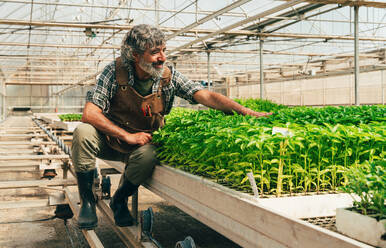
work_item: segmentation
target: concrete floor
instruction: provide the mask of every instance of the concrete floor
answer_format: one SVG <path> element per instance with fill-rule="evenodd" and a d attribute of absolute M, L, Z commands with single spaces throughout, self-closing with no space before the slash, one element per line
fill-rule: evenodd
<path fill-rule="evenodd" d="M 89 247 L 82 234 L 79 230 L 74 219 L 66 221 L 56 218 L 52 219 L 55 214 L 56 206 L 32 207 L 16 207 L 16 204 L 34 200 L 48 200 L 48 195 L 56 191 L 48 189 L 25 188 L 23 189 L 0 189 L 0 248 L 23 247 L 39 248 L 44 247 L 54 248 L 79 247 Z M 151 206 L 154 212 L 153 236 L 164 248 L 174 247 L 177 241 L 184 240 L 186 236 L 191 236 L 195 241 L 197 247 L 208 248 L 229 248 L 240 247 L 219 234 L 168 203 L 161 198 L 141 186 L 139 192 L 139 210 L 145 210 Z M 95 231 L 105 248 L 116 248 L 125 247 L 111 227 L 109 221 L 98 211 L 98 226 Z M 41 178 L 43 172 L 33 169 L 22 171 L 0 171 L 0 181 L 31 180 L 49 180 Z M 7 119 L 3 125 L 14 127 L 32 126 L 29 118 L 20 116 Z M 11 153 L 17 153 L 23 150 L 23 154 L 27 154 L 29 147 L 22 147 L 1 147 L 0 151 Z M 118 184 L 117 176 L 112 181 L 112 193 Z M 4 203 L 14 202 L 15 205 L 6 206 Z M 77 192 L 77 187 L 71 187 L 73 192 Z M 59 173 L 58 178 L 62 178 Z"/>
<path fill-rule="evenodd" d="M 49 218 L 55 215 L 55 206 L 48 207 L 14 208 L 0 210 L 0 247 L 29 247 L 33 248 L 48 247 L 52 248 L 73 247 L 89 247 L 82 234 L 79 230 L 74 219 L 68 219 L 66 228 L 64 220 L 58 218 L 40 221 L 38 220 Z M 145 210 L 151 206 L 154 212 L 154 216 L 153 237 L 164 247 L 174 247 L 176 242 L 182 240 L 187 236 L 191 236 L 195 240 L 197 247 L 217 248 L 240 247 L 222 236 L 165 201 L 141 186 L 139 194 L 139 210 Z M 112 229 L 108 220 L 98 210 L 98 226 L 95 230 L 97 235 L 106 248 L 125 247 L 118 237 Z M 32 192 L 32 190 L 24 189 L 7 196 L 2 193 L 0 200 L 25 201 L 29 201 L 35 199 L 46 199 L 47 195 L 46 192 Z"/>

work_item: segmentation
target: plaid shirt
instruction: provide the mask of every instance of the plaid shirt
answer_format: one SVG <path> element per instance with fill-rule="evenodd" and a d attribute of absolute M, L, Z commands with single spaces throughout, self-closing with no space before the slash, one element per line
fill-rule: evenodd
<path fill-rule="evenodd" d="M 101 108 L 106 115 L 109 111 L 110 107 L 110 102 L 116 93 L 118 88 L 118 84 L 116 80 L 115 65 L 115 60 L 105 67 L 103 71 L 100 75 L 94 88 L 87 92 L 86 101 L 91 102 Z M 197 104 L 193 97 L 194 93 L 205 88 L 200 83 L 196 83 L 188 79 L 173 68 L 171 68 L 172 76 L 170 83 L 162 88 L 162 92 L 165 97 L 165 114 L 170 113 L 176 95 L 188 101 L 192 104 Z M 133 87 L 134 81 L 134 70 L 131 66 L 128 68 L 129 80 L 128 84 Z M 152 93 L 156 93 L 161 80 L 154 80 L 154 83 L 152 87 Z"/>

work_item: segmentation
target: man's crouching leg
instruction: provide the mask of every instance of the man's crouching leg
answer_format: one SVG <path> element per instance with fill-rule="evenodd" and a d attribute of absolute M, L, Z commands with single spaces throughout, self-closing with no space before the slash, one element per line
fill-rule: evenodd
<path fill-rule="evenodd" d="M 96 213 L 96 201 L 93 190 L 94 180 L 95 174 L 95 170 L 91 170 L 86 172 L 76 172 L 78 183 L 78 188 L 81 202 L 81 206 L 78 217 L 78 225 L 80 229 L 94 229 L 97 225 L 98 220 Z"/>
<path fill-rule="evenodd" d="M 80 229 L 94 229 L 97 225 L 98 220 L 96 213 L 96 201 L 93 190 L 95 173 L 95 161 L 100 139 L 100 135 L 92 125 L 82 123 L 74 130 L 72 146 L 72 158 L 76 173 L 78 184 L 78 188 L 81 202 L 81 206 L 78 218 L 78 225 Z"/>
<path fill-rule="evenodd" d="M 155 146 L 150 144 L 146 144 L 133 151 L 128 157 L 126 164 L 125 171 L 121 177 L 118 189 L 115 192 L 110 202 L 110 207 L 114 214 L 115 224 L 122 227 L 125 226 L 129 226 L 133 225 L 135 221 L 131 215 L 127 205 L 128 197 L 134 194 L 138 188 L 138 186 L 151 176 L 155 166 L 158 162 L 156 155 L 156 150 Z"/>

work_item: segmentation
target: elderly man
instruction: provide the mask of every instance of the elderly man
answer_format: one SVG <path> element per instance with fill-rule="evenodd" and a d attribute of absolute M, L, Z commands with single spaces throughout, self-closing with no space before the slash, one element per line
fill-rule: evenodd
<path fill-rule="evenodd" d="M 187 100 L 193 104 L 200 104 L 229 113 L 236 112 L 243 115 L 249 115 L 259 117 L 267 115 L 267 113 L 259 113 L 247 108 L 220 94 L 204 89 L 201 84 L 189 80 L 173 68 L 165 66 L 166 56 L 166 43 L 164 34 L 160 29 L 147 25 L 141 24 L 133 27 L 124 38 L 121 48 L 121 57 L 106 66 L 93 89 L 87 93 L 87 101 L 84 108 L 82 122 L 74 131 L 72 149 L 72 159 L 75 167 L 81 201 L 81 207 L 78 219 L 78 226 L 83 229 L 94 229 L 97 225 L 97 219 L 94 195 L 92 190 L 96 157 L 105 159 L 125 162 L 126 166 L 118 187 L 110 201 L 110 206 L 113 212 L 116 225 L 121 226 L 131 226 L 134 221 L 127 207 L 128 197 L 134 193 L 140 184 L 150 177 L 157 162 L 155 147 L 152 143 L 152 132 L 164 126 L 164 116 L 171 111 L 175 95 Z"/>

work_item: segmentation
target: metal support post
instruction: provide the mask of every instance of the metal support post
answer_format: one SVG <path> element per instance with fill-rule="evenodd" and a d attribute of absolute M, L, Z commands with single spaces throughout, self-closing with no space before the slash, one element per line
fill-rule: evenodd
<path fill-rule="evenodd" d="M 208 82 L 208 90 L 210 90 L 210 52 L 207 52 L 207 75 L 208 73 L 207 77 L 208 79 L 207 78 Z"/>
<path fill-rule="evenodd" d="M 195 21 L 197 24 L 198 20 L 198 0 L 196 0 L 195 3 Z"/>
<path fill-rule="evenodd" d="M 5 120 L 6 118 L 6 94 L 7 96 L 6 91 L 5 79 L 2 84 L 2 92 L 3 90 L 2 97 L 2 112 L 3 110 L 2 116 L 3 114 L 2 118 L 3 116 L 2 120 Z"/>
<path fill-rule="evenodd" d="M 159 27 L 159 22 L 160 24 L 159 19 L 159 10 L 158 12 L 159 8 L 159 2 L 158 0 L 154 0 L 155 16 L 156 22 L 156 26 Z"/>
<path fill-rule="evenodd" d="M 137 223 L 139 222 L 138 217 L 138 189 L 132 196 L 132 213 L 133 217 Z"/>
<path fill-rule="evenodd" d="M 385 70 L 381 70 L 381 82 L 382 98 L 382 103 L 380 104 L 385 104 L 384 89 L 384 74 Z"/>
<path fill-rule="evenodd" d="M 355 100 L 355 105 L 360 105 L 359 98 L 358 90 L 359 80 L 359 32 L 359 26 L 358 22 L 359 16 L 359 6 L 354 6 L 354 62 L 355 66 L 354 71 L 354 80 Z"/>
<path fill-rule="evenodd" d="M 259 61 L 260 67 L 260 99 L 262 100 L 264 95 L 263 94 L 263 89 L 264 77 L 263 70 L 264 72 L 263 63 L 263 45 L 264 41 L 261 36 L 260 38 L 259 47 L 259 55 L 260 63 Z"/>

